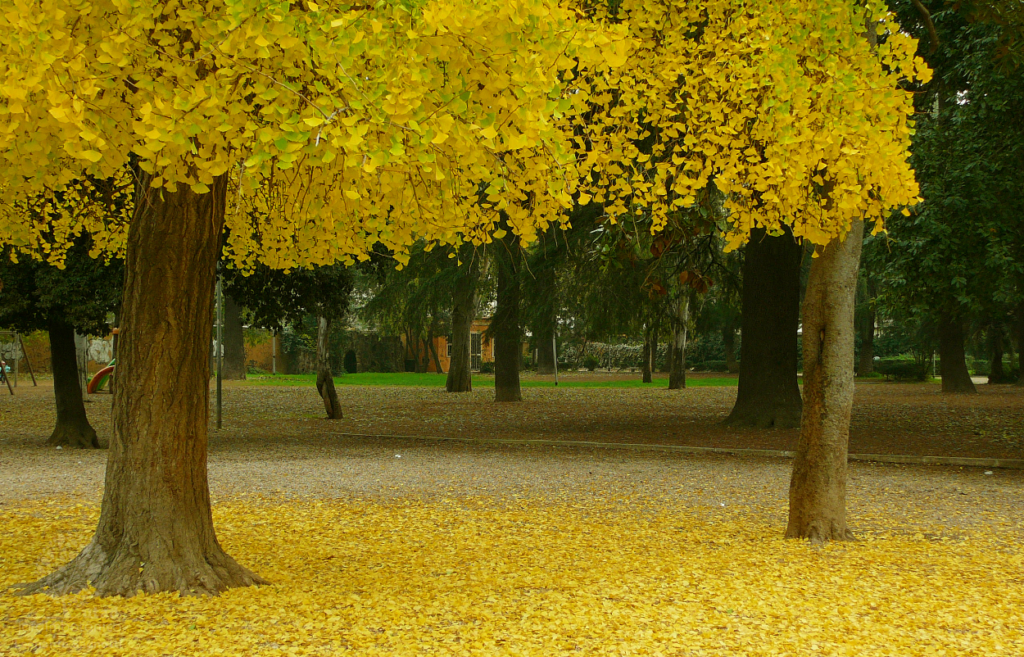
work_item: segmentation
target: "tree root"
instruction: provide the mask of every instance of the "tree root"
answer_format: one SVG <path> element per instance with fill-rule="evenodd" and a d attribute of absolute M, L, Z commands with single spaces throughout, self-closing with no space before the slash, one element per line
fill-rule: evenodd
<path fill-rule="evenodd" d="M 57 425 L 47 441 L 47 445 L 88 449 L 100 448 L 100 444 L 95 430 L 87 423 L 82 425 L 62 423 Z"/>

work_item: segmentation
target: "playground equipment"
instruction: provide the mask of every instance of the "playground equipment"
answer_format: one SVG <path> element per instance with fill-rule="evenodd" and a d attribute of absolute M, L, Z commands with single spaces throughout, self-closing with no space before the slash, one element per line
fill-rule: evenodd
<path fill-rule="evenodd" d="M 12 341 L 8 343 L 9 347 L 4 347 L 0 352 L 11 358 L 13 366 L 13 386 L 17 388 L 19 370 L 18 368 L 20 359 L 24 359 L 26 364 L 34 386 L 38 385 L 35 379 L 33 370 L 26 351 L 23 342 L 19 333 L 11 331 L 0 331 L 0 336 L 11 337 Z M 12 371 L 11 366 L 4 361 L 0 360 L 0 381 L 5 382 L 11 395 L 15 394 L 12 385 Z"/>
<path fill-rule="evenodd" d="M 103 389 L 114 373 L 116 362 L 116 357 L 108 365 L 97 372 L 87 384 L 87 394 L 95 394 Z"/>

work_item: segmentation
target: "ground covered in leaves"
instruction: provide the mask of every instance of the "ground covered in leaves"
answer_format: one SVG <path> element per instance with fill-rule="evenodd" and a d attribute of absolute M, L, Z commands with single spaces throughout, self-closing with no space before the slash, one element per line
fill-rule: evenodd
<path fill-rule="evenodd" d="M 162 595 L 120 599 L 0 595 L 0 654 L 69 655 L 503 655 L 1024 655 L 1024 471 L 852 464 L 848 508 L 859 541 L 820 548 L 784 539 L 789 460 L 572 447 L 522 446 L 361 437 L 345 433 L 410 433 L 409 428 L 483 437 L 578 435 L 594 440 L 664 435 L 688 436 L 692 427 L 713 426 L 711 410 L 726 408 L 733 389 L 527 391 L 525 404 L 494 406 L 487 391 L 457 396 L 412 389 L 344 389 L 347 418 L 339 423 L 318 419 L 318 400 L 311 388 L 229 388 L 226 393 L 225 429 L 211 436 L 210 478 L 219 538 L 231 554 L 274 584 L 207 599 Z M 43 576 L 84 547 L 97 520 L 105 451 L 54 450 L 43 445 L 52 421 L 52 393 L 43 388 L 0 401 L 0 589 Z M 876 421 L 958 436 L 1020 431 L 1021 394 L 1010 389 L 987 391 L 962 408 L 922 386 L 906 386 L 906 398 L 925 407 L 898 403 L 891 392 L 874 397 L 884 409 Z M 109 397 L 94 397 L 88 409 L 102 436 L 109 436 Z"/>

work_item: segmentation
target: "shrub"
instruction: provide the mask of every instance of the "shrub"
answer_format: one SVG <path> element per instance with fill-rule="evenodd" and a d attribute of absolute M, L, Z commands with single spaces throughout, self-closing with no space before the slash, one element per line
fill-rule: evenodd
<path fill-rule="evenodd" d="M 485 374 L 493 374 L 495 370 L 495 365 L 493 361 L 489 362 L 485 362 L 481 363 L 480 373 Z"/>
<path fill-rule="evenodd" d="M 589 355 L 584 358 L 584 365 L 587 370 L 593 372 L 598 367 L 599 361 L 597 357 Z"/>
<path fill-rule="evenodd" d="M 917 362 L 917 360 L 906 358 L 884 358 L 875 363 L 875 371 L 884 376 L 889 380 L 912 380 L 923 381 L 927 379 L 930 372 L 930 363 Z"/>

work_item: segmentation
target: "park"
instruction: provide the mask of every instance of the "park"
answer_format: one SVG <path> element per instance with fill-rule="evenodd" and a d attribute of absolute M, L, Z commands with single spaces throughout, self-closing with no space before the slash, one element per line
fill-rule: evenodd
<path fill-rule="evenodd" d="M 16 0 L 0 16 L 0 555 L 0 653 L 15 655 L 562 655 L 1024 655 L 1024 151 L 1024 11 L 1018 1 L 834 0 L 578 3 L 542 0 L 352 4 L 272 1 Z"/>

